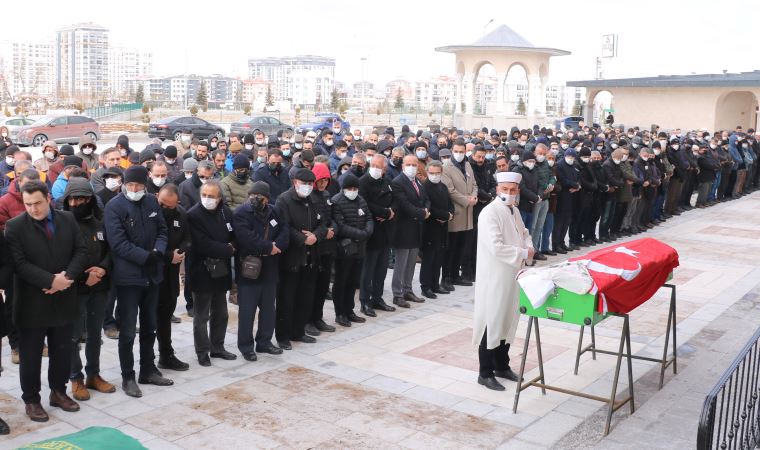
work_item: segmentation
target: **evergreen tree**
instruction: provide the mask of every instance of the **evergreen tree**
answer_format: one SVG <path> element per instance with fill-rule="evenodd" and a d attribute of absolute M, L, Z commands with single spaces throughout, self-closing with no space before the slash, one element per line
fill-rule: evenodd
<path fill-rule="evenodd" d="M 144 89 L 142 84 L 139 84 L 135 95 L 135 103 L 143 103 L 144 101 Z"/>
<path fill-rule="evenodd" d="M 526 105 L 524 100 L 523 97 L 519 97 L 518 102 L 516 109 L 516 114 L 519 115 L 525 115 L 526 113 Z"/>
<path fill-rule="evenodd" d="M 404 103 L 402 93 L 400 87 L 397 91 L 394 104 L 394 108 L 398 110 L 399 110 L 403 109 L 404 105 Z"/>
<path fill-rule="evenodd" d="M 274 104 L 274 97 L 271 88 L 271 86 L 268 86 L 267 89 L 265 98 L 265 102 L 266 106 L 273 106 Z"/>
<path fill-rule="evenodd" d="M 196 95 L 196 103 L 202 107 L 207 109 L 208 101 L 208 97 L 205 85 L 202 81 L 199 89 Z"/>
<path fill-rule="evenodd" d="M 337 89 L 333 88 L 331 95 L 331 100 L 330 105 L 333 110 L 335 110 L 339 108 L 340 104 L 339 94 Z"/>

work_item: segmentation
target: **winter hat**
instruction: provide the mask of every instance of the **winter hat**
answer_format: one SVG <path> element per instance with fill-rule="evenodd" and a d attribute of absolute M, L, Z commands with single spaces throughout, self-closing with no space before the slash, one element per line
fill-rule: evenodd
<path fill-rule="evenodd" d="M 655 140 L 652 144 L 652 149 L 661 149 L 661 145 L 659 141 L 660 140 Z"/>
<path fill-rule="evenodd" d="M 43 149 L 48 148 L 46 147 L 51 147 L 57 151 L 58 151 L 58 146 L 55 141 L 51 140 L 47 140 L 43 145 Z"/>
<path fill-rule="evenodd" d="M 245 155 L 239 154 L 234 158 L 233 163 L 233 169 L 246 169 L 250 167 L 250 160 Z"/>
<path fill-rule="evenodd" d="M 447 157 L 451 157 L 452 155 L 451 151 L 448 149 L 444 148 L 439 151 L 439 158 Z"/>
<path fill-rule="evenodd" d="M 142 164 L 147 161 L 155 161 L 156 159 L 154 151 L 150 149 L 147 148 L 140 152 L 139 159 L 139 163 Z"/>
<path fill-rule="evenodd" d="M 91 146 L 95 149 L 97 149 L 97 147 L 95 141 L 89 136 L 91 135 L 84 135 L 79 138 L 79 148 L 81 149 L 85 146 Z"/>
<path fill-rule="evenodd" d="M 106 169 L 103 173 L 103 175 L 102 175 L 104 179 L 111 177 L 122 177 L 123 179 L 123 172 L 121 168 L 119 167 L 111 167 L 113 168 Z"/>
<path fill-rule="evenodd" d="M 318 163 L 311 169 L 315 176 L 315 181 L 319 181 L 322 179 L 331 179 L 330 174 L 329 168 L 326 164 L 322 163 Z"/>
<path fill-rule="evenodd" d="M 82 158 L 72 155 L 68 155 L 70 156 L 66 156 L 63 160 L 63 163 L 64 167 L 72 166 L 81 167 L 83 162 Z"/>
<path fill-rule="evenodd" d="M 255 139 L 253 135 L 251 134 L 246 134 L 243 138 L 243 143 L 246 144 L 253 144 L 255 143 Z M 235 143 L 231 144 L 234 145 L 234 144 Z"/>
<path fill-rule="evenodd" d="M 142 184 L 146 184 L 148 179 L 148 169 L 143 166 L 138 165 L 129 167 L 124 173 L 124 185 L 132 182 Z"/>
<path fill-rule="evenodd" d="M 589 157 L 591 156 L 591 152 L 590 148 L 586 147 L 582 147 L 578 154 L 579 154 L 580 157 Z"/>
<path fill-rule="evenodd" d="M 67 144 L 60 147 L 59 154 L 65 156 L 73 156 L 74 154 L 74 148 L 70 145 Z"/>
<path fill-rule="evenodd" d="M 521 161 L 535 160 L 536 158 L 534 153 L 530 151 L 526 151 L 522 153 Z"/>
<path fill-rule="evenodd" d="M 243 150 L 243 145 L 242 145 L 238 142 L 234 142 L 229 146 L 229 150 L 231 153 L 234 152 L 238 152 Z"/>
<path fill-rule="evenodd" d="M 94 194 L 91 184 L 84 178 L 78 177 L 74 177 L 69 180 L 65 189 L 63 198 L 65 199 L 72 196 L 77 197 L 92 197 Z"/>
<path fill-rule="evenodd" d="M 140 163 L 140 153 L 135 152 L 131 152 L 127 158 L 130 163 L 135 165 L 139 165 Z"/>
<path fill-rule="evenodd" d="M 129 147 L 129 140 L 127 136 L 125 135 L 119 135 L 117 139 L 117 145 L 121 145 L 123 148 L 128 149 Z"/>
<path fill-rule="evenodd" d="M 343 189 L 354 188 L 359 188 L 359 179 L 353 174 L 349 172 L 342 179 L 342 187 Z"/>
<path fill-rule="evenodd" d="M 296 171 L 294 175 L 294 179 L 305 182 L 314 182 L 316 178 L 314 174 L 310 169 L 301 168 Z"/>
<path fill-rule="evenodd" d="M 301 134 L 295 134 L 294 137 L 294 142 L 297 143 L 303 143 L 304 141 L 304 136 Z"/>
<path fill-rule="evenodd" d="M 165 158 L 175 158 L 178 156 L 177 149 L 174 145 L 168 145 L 163 154 Z"/>
<path fill-rule="evenodd" d="M 564 151 L 564 156 L 567 157 L 573 157 L 573 158 L 577 157 L 577 154 L 574 148 L 571 147 Z"/>
<path fill-rule="evenodd" d="M 184 160 L 182 170 L 185 171 L 196 171 L 198 166 L 198 161 L 193 158 L 189 158 Z"/>
<path fill-rule="evenodd" d="M 385 139 L 377 143 L 377 152 L 382 153 L 386 150 L 390 148 L 391 150 L 393 147 L 393 143 Z"/>
<path fill-rule="evenodd" d="M 265 196 L 268 200 L 270 197 L 270 187 L 266 182 L 262 181 L 258 181 L 253 183 L 247 195 L 260 195 Z"/>

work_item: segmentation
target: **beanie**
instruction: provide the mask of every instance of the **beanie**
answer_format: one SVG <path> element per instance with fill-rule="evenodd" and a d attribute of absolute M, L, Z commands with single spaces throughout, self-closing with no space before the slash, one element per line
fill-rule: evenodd
<path fill-rule="evenodd" d="M 245 169 L 250 167 L 250 160 L 245 155 L 239 154 L 234 158 L 233 163 L 233 169 Z"/>
<path fill-rule="evenodd" d="M 261 181 L 254 182 L 247 195 L 262 195 L 269 199 L 270 197 L 270 187 L 266 182 Z"/>
<path fill-rule="evenodd" d="M 148 170 L 143 166 L 138 165 L 129 167 L 124 173 L 124 184 L 133 182 L 141 184 L 146 184 L 148 179 Z"/>

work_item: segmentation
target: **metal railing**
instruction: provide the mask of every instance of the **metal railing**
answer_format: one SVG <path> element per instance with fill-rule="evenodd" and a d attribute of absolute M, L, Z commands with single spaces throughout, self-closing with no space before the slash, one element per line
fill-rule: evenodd
<path fill-rule="evenodd" d="M 760 329 L 758 329 L 744 347 L 705 398 L 700 418 L 697 440 L 697 450 L 718 449 L 754 449 L 760 445 L 760 388 Z"/>
<path fill-rule="evenodd" d="M 95 119 L 125 112 L 136 110 L 141 110 L 143 107 L 143 103 L 127 103 L 123 104 L 115 104 L 107 106 L 99 106 L 85 109 L 83 115 Z"/>

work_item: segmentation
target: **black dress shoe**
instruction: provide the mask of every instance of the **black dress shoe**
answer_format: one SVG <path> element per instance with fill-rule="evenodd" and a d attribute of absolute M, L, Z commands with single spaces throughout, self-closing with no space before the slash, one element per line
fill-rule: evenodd
<path fill-rule="evenodd" d="M 271 344 L 260 344 L 262 345 L 257 344 L 255 348 L 256 352 L 270 354 L 275 355 L 279 355 L 283 353 L 283 349 L 275 346 Z"/>
<path fill-rule="evenodd" d="M 417 303 L 422 303 L 426 301 L 422 298 L 418 297 L 412 292 L 408 292 L 403 295 L 404 300 L 405 300 Z"/>
<path fill-rule="evenodd" d="M 10 434 L 10 428 L 6 422 L 0 418 L 0 435 L 6 435 Z"/>
<path fill-rule="evenodd" d="M 319 336 L 321 333 L 314 324 L 309 323 L 305 325 L 304 330 L 307 335 L 314 336 Z"/>
<path fill-rule="evenodd" d="M 237 359 L 237 355 L 223 349 L 224 350 L 222 350 L 218 352 L 212 352 L 210 353 L 210 357 L 215 358 L 217 358 L 225 360 L 233 360 Z"/>
<path fill-rule="evenodd" d="M 159 368 L 177 371 L 185 371 L 189 369 L 189 364 L 183 362 L 176 358 L 177 357 L 173 354 L 165 357 L 163 356 L 159 358 L 158 365 Z"/>
<path fill-rule="evenodd" d="M 449 292 L 449 291 L 444 289 L 439 286 L 440 287 L 434 287 L 432 290 L 433 293 L 438 294 L 448 294 Z"/>
<path fill-rule="evenodd" d="M 134 378 L 127 379 L 123 379 L 122 387 L 126 395 L 137 398 L 142 397 L 142 393 Z"/>
<path fill-rule="evenodd" d="M 448 281 L 446 282 L 442 282 L 440 285 L 441 289 L 448 291 L 449 293 L 455 291 L 455 287 L 449 282 Z"/>
<path fill-rule="evenodd" d="M 342 315 L 339 315 L 335 317 L 335 322 L 340 325 L 344 327 L 351 327 L 351 323 L 346 316 Z"/>
<path fill-rule="evenodd" d="M 472 286 L 473 284 L 472 282 L 465 279 L 459 278 L 455 278 L 452 280 L 452 284 L 460 286 Z"/>
<path fill-rule="evenodd" d="M 384 300 L 380 299 L 378 300 L 373 300 L 371 303 L 372 308 L 375 309 L 388 312 L 392 312 L 396 310 L 396 308 L 385 303 Z"/>
<path fill-rule="evenodd" d="M 194 313 L 193 308 L 189 308 L 188 310 L 187 308 L 187 315 L 191 318 L 195 317 L 194 316 Z"/>
<path fill-rule="evenodd" d="M 554 246 L 552 250 L 558 254 L 567 254 L 568 252 L 568 251 L 558 246 Z"/>
<path fill-rule="evenodd" d="M 489 389 L 496 391 L 504 391 L 505 387 L 498 382 L 493 376 L 486 378 L 478 376 L 478 384 L 482 385 Z"/>
<path fill-rule="evenodd" d="M 243 354 L 243 358 L 248 361 L 253 362 L 257 361 L 257 356 L 255 352 L 249 352 Z"/>
<path fill-rule="evenodd" d="M 437 295 L 430 289 L 426 289 L 422 290 L 422 295 L 427 298 L 433 299 L 437 299 Z"/>
<path fill-rule="evenodd" d="M 496 377 L 503 378 L 507 379 L 511 381 L 517 382 L 519 378 L 518 374 L 517 374 L 510 368 L 505 369 L 507 370 L 496 370 L 495 369 L 494 374 Z M 519 380 L 522 381 L 522 379 Z"/>
<path fill-rule="evenodd" d="M 541 254 L 548 256 L 557 256 L 557 253 L 551 250 L 546 250 L 548 251 L 542 251 Z"/>
<path fill-rule="evenodd" d="M 336 330 L 335 327 L 331 326 L 324 322 L 324 320 L 320 319 L 314 322 L 314 326 L 321 332 L 333 332 Z"/>
<path fill-rule="evenodd" d="M 292 350 L 292 345 L 290 341 L 288 340 L 278 340 L 277 342 L 280 349 L 285 350 Z"/>
<path fill-rule="evenodd" d="M 372 307 L 371 307 L 367 305 L 362 305 L 360 309 L 361 313 L 369 317 L 376 317 L 377 315 Z"/>
<path fill-rule="evenodd" d="M 200 353 L 202 354 L 198 354 L 198 361 L 201 366 L 206 367 L 210 367 L 211 365 L 211 361 L 209 355 L 206 353 Z"/>
<path fill-rule="evenodd" d="M 366 319 L 357 315 L 354 311 L 350 311 L 347 316 L 348 320 L 354 323 L 365 323 Z"/>
<path fill-rule="evenodd" d="M 174 384 L 173 380 L 163 377 L 156 369 L 150 373 L 146 375 L 141 374 L 138 378 L 138 384 L 150 384 L 158 386 L 169 386 Z"/>
<path fill-rule="evenodd" d="M 548 259 L 547 257 L 539 252 L 540 253 L 535 253 L 533 257 L 534 260 L 543 261 Z"/>
<path fill-rule="evenodd" d="M 462 274 L 460 278 L 463 281 L 467 282 L 474 283 L 475 279 L 475 277 L 474 275 L 466 274 Z"/>
<path fill-rule="evenodd" d="M 292 339 L 297 342 L 308 343 L 316 343 L 317 341 L 315 338 L 307 335 L 304 335 L 297 338 Z"/>
<path fill-rule="evenodd" d="M 398 306 L 404 308 L 410 308 L 410 304 L 402 297 L 394 297 L 393 299 L 393 303 Z"/>

